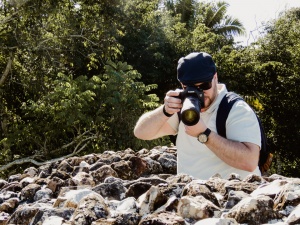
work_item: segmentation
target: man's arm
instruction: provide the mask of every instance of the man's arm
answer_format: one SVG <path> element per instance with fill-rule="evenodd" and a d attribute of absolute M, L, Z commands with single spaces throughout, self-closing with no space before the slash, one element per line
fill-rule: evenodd
<path fill-rule="evenodd" d="M 163 111 L 163 107 L 165 107 L 165 111 L 169 114 L 174 114 L 178 112 L 182 106 L 181 100 L 175 97 L 179 95 L 179 91 L 169 91 L 166 95 L 164 101 L 164 105 L 163 105 L 152 111 L 146 113 L 141 116 L 138 121 L 134 129 L 134 134 L 137 138 L 145 140 L 151 140 L 167 135 L 172 135 L 176 133 L 176 132 L 167 122 L 170 117 L 166 116 Z"/>
<path fill-rule="evenodd" d="M 260 148 L 255 144 L 247 142 L 239 142 L 226 139 L 222 137 L 214 132 L 211 133 L 208 140 L 206 143 L 207 147 L 217 155 L 218 157 L 229 165 L 236 168 L 247 171 L 252 172 L 257 168 L 259 158 Z"/>
<path fill-rule="evenodd" d="M 231 140 L 224 138 L 216 133 L 212 131 L 209 137 L 207 142 L 205 143 L 208 148 L 212 151 L 222 160 L 229 165 L 238 169 L 239 169 L 251 172 L 255 170 L 258 164 L 259 156 L 260 149 L 258 145 L 252 143 L 246 142 L 240 142 Z M 199 130 L 203 132 L 206 130 L 206 126 L 201 119 L 199 123 L 194 126 L 185 126 L 186 132 L 189 135 L 193 136 L 197 138 L 199 134 Z"/>
<path fill-rule="evenodd" d="M 167 122 L 167 120 L 170 118 L 163 114 L 163 105 L 158 108 L 152 111 L 146 113 L 141 116 L 138 121 L 134 129 L 134 134 L 137 138 L 145 140 L 151 140 L 167 135 L 175 134 L 175 132 Z"/>

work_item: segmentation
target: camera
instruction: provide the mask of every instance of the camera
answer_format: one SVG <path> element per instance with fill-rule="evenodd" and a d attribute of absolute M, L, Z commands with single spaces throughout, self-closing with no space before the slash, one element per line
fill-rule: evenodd
<path fill-rule="evenodd" d="M 183 102 L 183 106 L 180 113 L 181 119 L 184 124 L 190 126 L 197 124 L 200 118 L 200 113 L 201 107 L 204 107 L 204 95 L 203 90 L 197 88 L 193 86 L 187 86 L 181 93 L 180 91 L 179 97 L 182 101 Z"/>

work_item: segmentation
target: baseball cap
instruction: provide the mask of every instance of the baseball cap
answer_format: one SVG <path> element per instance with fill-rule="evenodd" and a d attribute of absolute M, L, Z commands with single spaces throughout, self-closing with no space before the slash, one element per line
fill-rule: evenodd
<path fill-rule="evenodd" d="M 192 84 L 202 82 L 208 82 L 212 81 L 213 77 L 216 72 L 216 66 L 212 58 L 208 53 L 202 52 L 193 52 L 184 57 L 180 58 L 178 62 L 177 71 L 177 77 L 180 82 L 184 84 Z"/>

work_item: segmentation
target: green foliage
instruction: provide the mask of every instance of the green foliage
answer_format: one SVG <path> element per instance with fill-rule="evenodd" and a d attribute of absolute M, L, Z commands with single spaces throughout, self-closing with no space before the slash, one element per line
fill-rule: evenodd
<path fill-rule="evenodd" d="M 133 129 L 136 121 L 141 114 L 158 106 L 162 101 L 166 92 L 179 86 L 176 76 L 177 63 L 179 58 L 193 51 L 205 51 L 214 56 L 218 69 L 219 81 L 226 83 L 229 90 L 235 91 L 244 96 L 262 118 L 276 156 L 273 172 L 294 176 L 298 174 L 296 166 L 300 158 L 297 149 L 299 141 L 299 126 L 296 122 L 299 116 L 299 94 L 298 89 L 300 64 L 299 19 L 299 8 L 285 13 L 277 20 L 269 23 L 265 28 L 266 35 L 254 45 L 247 47 L 234 46 L 233 36 L 243 34 L 244 29 L 240 21 L 227 14 L 228 3 L 222 1 L 205 3 L 189 0 L 174 1 L 170 0 L 164 1 L 165 6 L 160 8 L 162 1 L 156 0 L 145 1 L 141 0 L 87 0 L 75 2 L 66 0 L 46 0 L 44 1 L 3 1 L 0 10 L 0 21 L 1 42 L 0 49 L 0 132 L 0 165 L 4 165 L 14 160 L 29 157 L 42 161 L 70 154 L 83 154 L 111 149 L 119 150 L 130 147 L 134 149 L 147 148 L 157 145 L 169 144 L 168 138 L 163 138 L 153 141 L 140 141 L 133 136 Z"/>
<path fill-rule="evenodd" d="M 133 137 L 133 127 L 138 118 L 145 110 L 149 110 L 158 106 L 158 99 L 154 94 L 145 95 L 145 93 L 150 91 L 156 87 L 156 85 L 144 85 L 143 83 L 134 81 L 141 76 L 129 65 L 120 62 L 116 63 L 110 61 L 105 67 L 105 73 L 101 75 L 95 76 L 89 79 L 85 76 L 79 76 L 75 79 L 70 75 L 58 74 L 57 79 L 54 80 L 49 92 L 36 101 L 30 100 L 23 104 L 21 108 L 24 116 L 19 121 L 15 123 L 7 139 L 2 141 L 9 145 L 14 154 L 18 153 L 22 158 L 34 154 L 38 155 L 40 159 L 49 159 L 59 155 L 69 154 L 88 144 L 83 153 L 103 151 L 109 149 L 114 149 L 137 148 L 141 146 L 141 142 Z M 23 151 L 25 145 L 27 151 Z"/>
<path fill-rule="evenodd" d="M 158 10 L 158 1 L 151 1 L 136 0 L 132 1 L 127 1 L 125 6 L 123 22 L 124 36 L 119 39 L 120 42 L 124 48 L 122 56 L 124 61 L 132 65 L 143 75 L 142 79 L 145 84 L 151 84 L 155 83 L 159 86 L 156 92 L 161 99 L 167 90 L 171 89 L 177 83 L 175 74 L 176 63 L 180 53 L 177 52 L 181 50 L 175 47 L 178 39 L 180 43 L 186 43 L 186 31 L 184 24 L 180 23 L 178 17 L 174 18 L 169 14 L 171 13 Z M 181 45 L 186 49 L 186 44 Z"/>
<path fill-rule="evenodd" d="M 299 48 L 294 47 L 300 45 L 299 37 L 300 33 L 299 27 L 300 23 L 299 9 L 294 9 L 283 14 L 278 20 L 271 23 L 266 29 L 268 33 L 265 38 L 258 42 L 259 47 L 255 52 L 255 56 L 259 62 L 253 75 L 253 84 L 262 92 L 261 97 L 265 109 L 264 111 L 271 120 L 271 134 L 273 147 L 284 166 L 276 164 L 279 172 L 294 176 L 298 173 L 295 168 L 295 162 L 299 161 L 300 155 L 298 149 L 300 125 L 296 122 L 300 116 L 299 111 L 300 103 L 298 99 L 300 96 L 297 85 L 300 81 L 300 72 L 299 68 L 300 52 Z"/>
<path fill-rule="evenodd" d="M 151 84 L 156 83 L 158 86 L 156 93 L 162 99 L 166 92 L 179 86 L 176 76 L 176 70 L 178 59 L 183 56 L 194 51 L 206 51 L 212 54 L 216 53 L 225 45 L 232 44 L 232 36 L 228 35 L 224 36 L 205 24 L 203 17 L 209 17 L 209 15 L 203 13 L 202 6 L 195 1 L 186 0 L 180 1 L 165 1 L 165 7 L 159 10 L 157 1 L 151 1 L 136 0 L 132 1 L 127 1 L 125 7 L 125 14 L 123 20 L 124 36 L 119 39 L 124 48 L 123 55 L 123 60 L 132 65 L 143 75 L 142 79 L 145 84 Z M 224 28 L 222 16 L 225 16 L 226 8 L 224 8 L 216 21 L 216 26 Z M 213 3 L 208 3 L 204 6 L 212 11 L 215 10 Z M 234 28 L 227 27 L 228 32 Z M 135 29 L 130 29 L 130 27 L 135 27 Z M 243 29 L 240 25 L 239 29 Z"/>
<path fill-rule="evenodd" d="M 210 29 L 205 26 L 206 25 L 199 23 L 192 33 L 192 47 L 195 51 L 199 51 L 210 52 L 211 54 L 216 53 L 218 52 L 220 48 L 228 43 L 228 40 L 222 36 L 214 33 L 210 31 Z"/>

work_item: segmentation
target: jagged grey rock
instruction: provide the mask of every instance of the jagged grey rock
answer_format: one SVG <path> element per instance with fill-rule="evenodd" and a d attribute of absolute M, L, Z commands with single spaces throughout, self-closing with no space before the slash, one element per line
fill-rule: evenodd
<path fill-rule="evenodd" d="M 150 150 L 144 149 L 135 152 L 131 148 L 120 151 L 106 151 L 101 154 L 94 154 L 72 157 L 38 167 L 28 167 L 23 173 L 10 175 L 7 179 L 0 179 L 0 225 L 26 224 L 31 225 L 141 225 L 149 224 L 156 225 L 203 225 L 270 224 L 284 225 L 289 224 L 300 224 L 300 178 L 289 178 L 279 175 L 264 176 L 250 175 L 242 180 L 238 174 L 232 174 L 228 177 L 222 177 L 217 174 L 206 180 L 196 179 L 186 174 L 176 174 L 176 148 L 162 147 L 158 146 Z"/>

